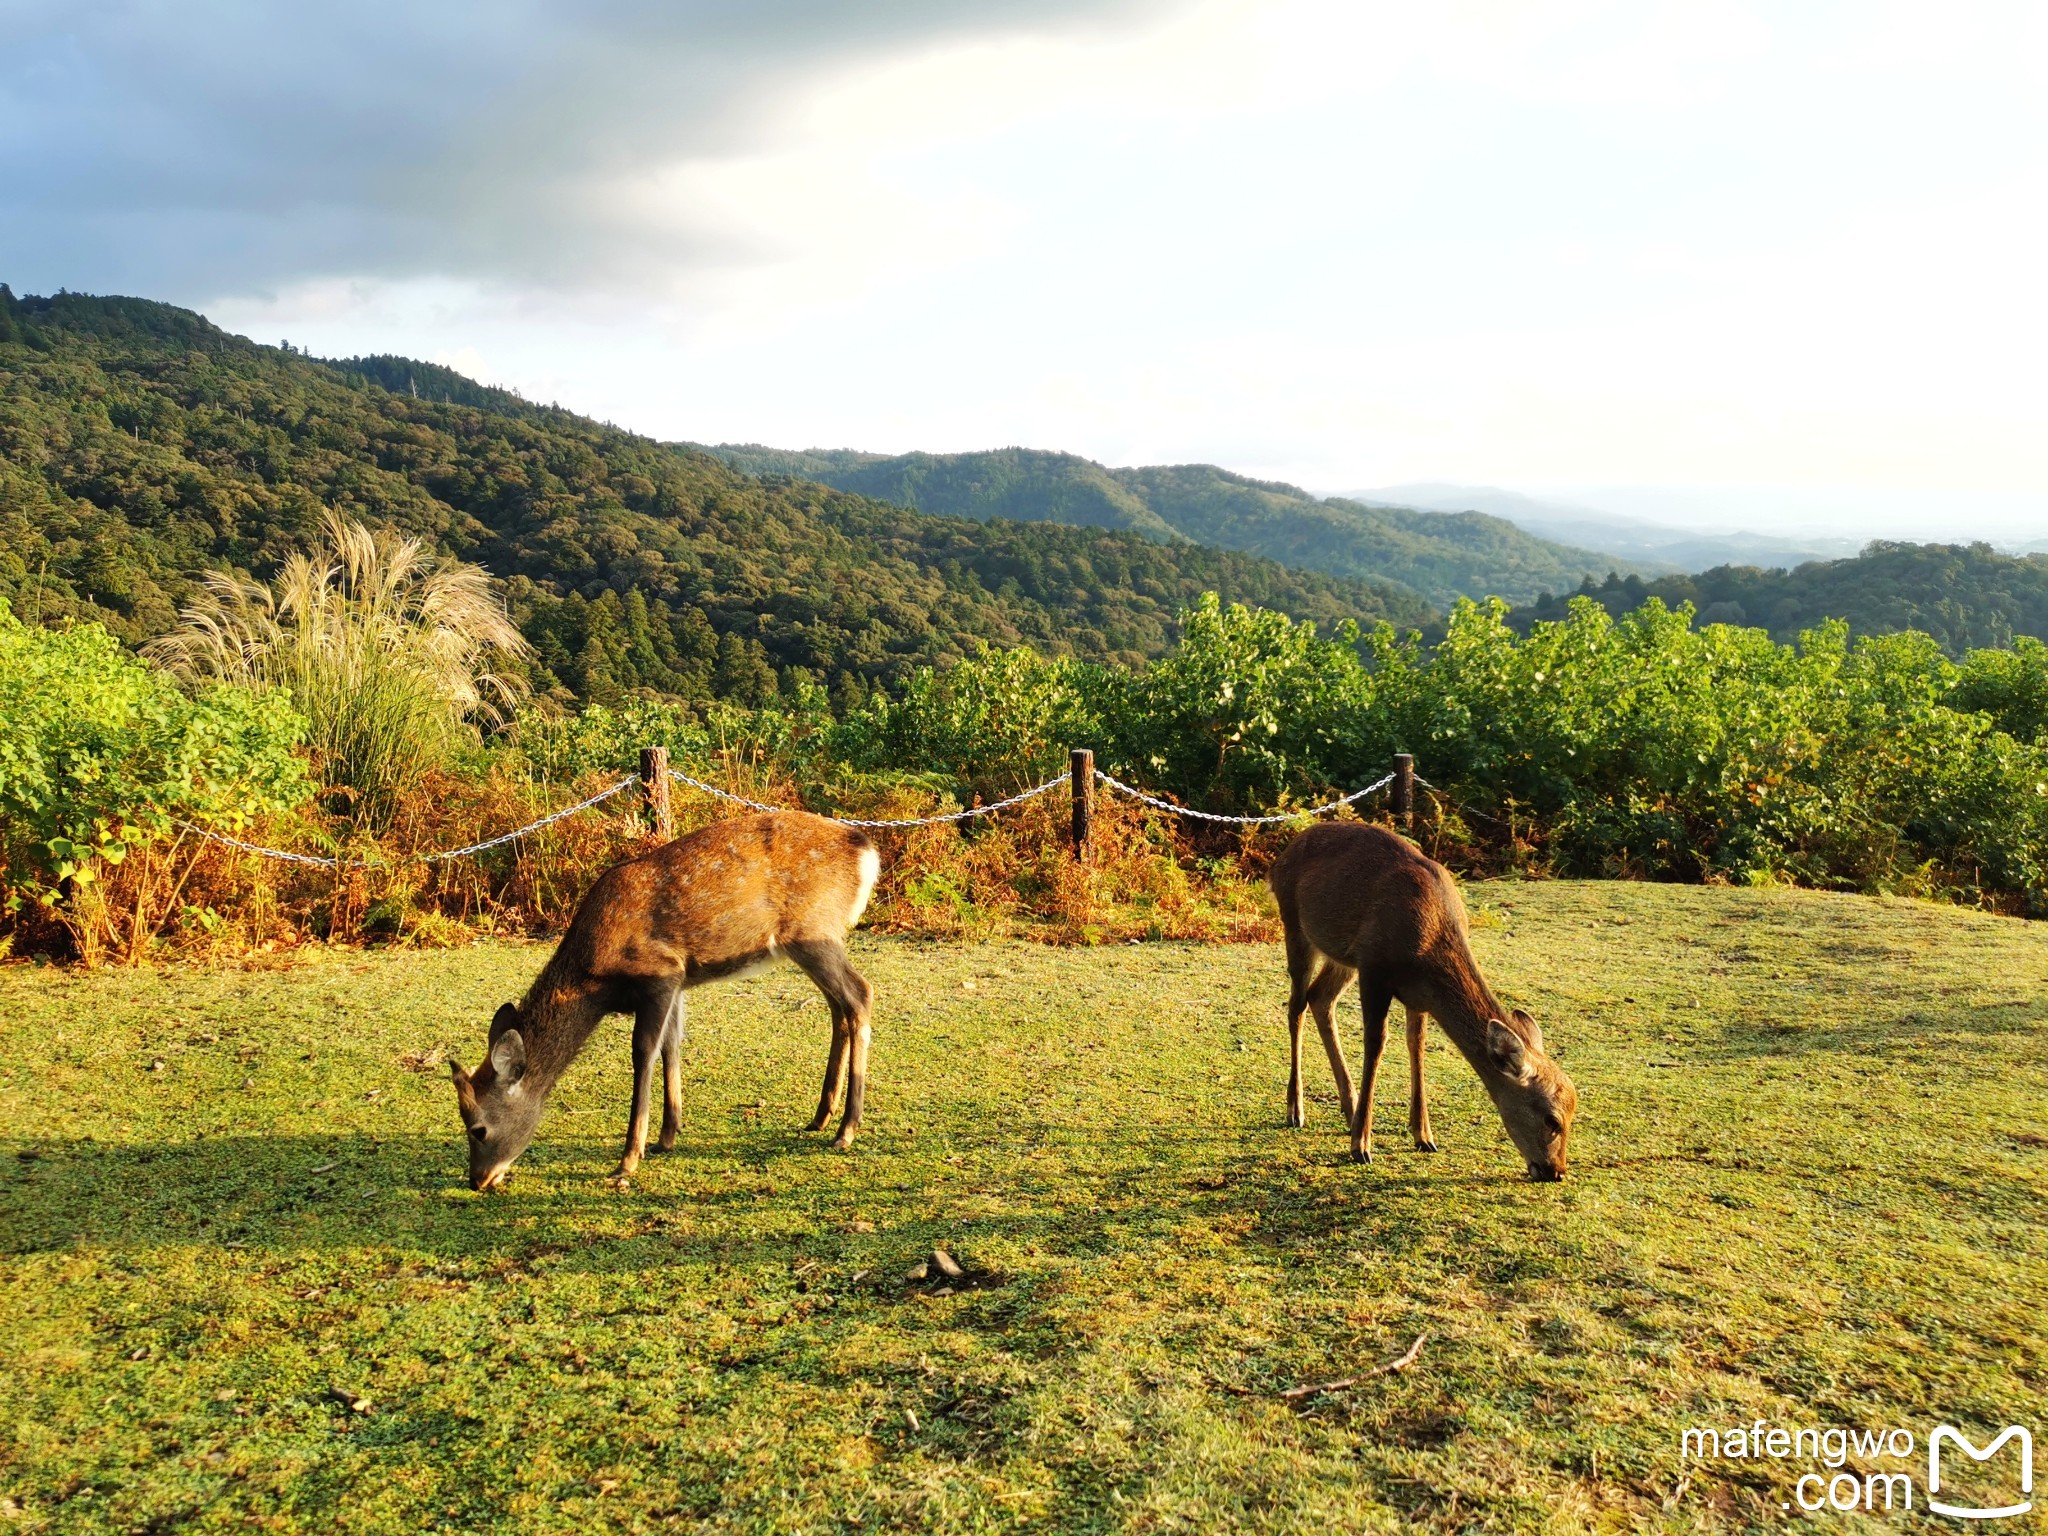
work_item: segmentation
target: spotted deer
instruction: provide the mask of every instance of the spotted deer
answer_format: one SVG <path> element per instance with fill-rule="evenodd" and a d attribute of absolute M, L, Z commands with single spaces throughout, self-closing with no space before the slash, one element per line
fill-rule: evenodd
<path fill-rule="evenodd" d="M 1483 979 L 1468 947 L 1466 911 L 1448 871 L 1388 830 L 1352 823 L 1322 823 L 1305 830 L 1280 853 L 1267 877 L 1281 911 L 1290 981 L 1288 1124 L 1303 1126 L 1302 1012 L 1312 1011 L 1334 1075 L 1357 1161 L 1369 1162 L 1375 1085 L 1392 1001 L 1404 1003 L 1410 1071 L 1410 1128 L 1418 1150 L 1436 1151 L 1428 1120 L 1423 1050 L 1426 1020 L 1433 1015 L 1479 1077 L 1533 1178 L 1552 1181 L 1566 1174 L 1568 1136 L 1577 1101 L 1575 1086 L 1544 1050 L 1543 1033 L 1526 1011 L 1503 1009 Z M 1362 1085 L 1356 1092 L 1333 1024 L 1332 1006 L 1354 979 L 1359 980 L 1364 1020 Z"/>
<path fill-rule="evenodd" d="M 845 1113 L 834 1144 L 849 1147 L 862 1121 L 870 1040 L 871 988 L 849 963 L 844 941 L 869 901 L 879 870 L 878 851 L 861 831 L 807 813 L 783 812 L 722 821 L 604 872 L 585 895 L 555 952 L 521 1002 L 501 1006 L 490 1024 L 486 1059 L 474 1073 L 450 1063 L 460 1112 L 469 1139 L 468 1180 L 478 1192 L 498 1186 L 533 1139 L 552 1089 L 607 1013 L 632 1014 L 633 1089 L 625 1145 L 616 1178 L 632 1175 L 644 1155 L 655 1057 L 663 1059 L 664 1111 L 658 1149 L 672 1149 L 680 1121 L 683 994 L 692 987 L 739 975 L 786 956 L 809 976 L 830 1004 L 833 1037 L 812 1132 L 828 1124 L 844 1087 Z"/>

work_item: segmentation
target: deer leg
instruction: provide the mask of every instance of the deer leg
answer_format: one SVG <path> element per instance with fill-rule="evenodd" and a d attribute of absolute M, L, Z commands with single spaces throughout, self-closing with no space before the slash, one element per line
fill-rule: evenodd
<path fill-rule="evenodd" d="M 835 940 L 810 940 L 785 944 L 785 952 L 818 986 L 834 1009 L 836 1022 L 832 1061 L 828 1062 L 827 1090 L 836 1101 L 842 1058 L 847 1076 L 845 1111 L 834 1145 L 843 1150 L 851 1145 L 862 1121 L 870 1040 L 871 987 L 851 965 L 843 945 Z M 819 1125 L 831 1115 L 828 1105 Z"/>
<path fill-rule="evenodd" d="M 1364 1021 L 1364 1047 L 1359 1091 L 1351 1124 L 1353 1157 L 1358 1162 L 1371 1162 L 1371 1125 L 1377 1073 L 1385 1046 L 1387 1017 L 1393 998 L 1392 992 L 1379 977 L 1368 975 L 1360 982 Z"/>
<path fill-rule="evenodd" d="M 1301 1066 L 1302 1016 L 1307 1003 L 1316 956 L 1292 920 L 1285 920 L 1283 929 L 1290 984 L 1287 1018 L 1289 1037 L 1289 1075 L 1286 1104 L 1286 1124 L 1300 1129 L 1305 1123 Z"/>
<path fill-rule="evenodd" d="M 1335 1028 L 1333 1013 L 1334 1004 L 1356 975 L 1350 967 L 1328 962 L 1312 984 L 1308 999 L 1337 1087 L 1342 1115 L 1348 1127 L 1355 1113 L 1355 1089 Z"/>
<path fill-rule="evenodd" d="M 663 1152 L 672 1151 L 678 1135 L 682 1100 L 681 1052 L 684 1036 L 684 1001 L 680 988 L 674 996 L 662 1038 L 661 1053 L 664 1075 L 664 1101 L 662 1127 L 656 1149 Z"/>
<path fill-rule="evenodd" d="M 1438 1149 L 1431 1132 L 1427 1102 L 1424 1057 L 1427 1011 L 1412 1005 L 1406 1005 L 1406 1037 L 1410 1066 L 1410 1126 L 1416 1148 L 1421 1151 L 1434 1152 Z"/>
<path fill-rule="evenodd" d="M 634 1080 L 625 1147 L 620 1164 L 612 1177 L 622 1180 L 634 1173 L 644 1155 L 654 1067 L 666 1031 L 673 994 L 666 987 L 643 998 L 636 1011 L 632 1042 L 632 1055 Z"/>
<path fill-rule="evenodd" d="M 1289 1077 L 1286 1093 L 1286 1123 L 1291 1129 L 1305 1126 L 1305 1113 L 1301 1067 L 1303 1001 L 1290 999 L 1288 1018 Z"/>
<path fill-rule="evenodd" d="M 850 1034 L 844 1009 L 836 1000 L 828 997 L 831 1014 L 831 1038 L 821 1095 L 816 1113 L 806 1129 L 811 1132 L 820 1131 L 827 1125 L 837 1107 L 844 1084 L 848 1059 Z"/>
<path fill-rule="evenodd" d="M 862 1121 L 871 1037 L 870 1013 L 872 996 L 871 987 L 848 965 L 847 978 L 854 984 L 856 1000 L 850 1010 L 850 1076 L 845 1113 L 834 1145 L 843 1150 L 850 1147 Z"/>

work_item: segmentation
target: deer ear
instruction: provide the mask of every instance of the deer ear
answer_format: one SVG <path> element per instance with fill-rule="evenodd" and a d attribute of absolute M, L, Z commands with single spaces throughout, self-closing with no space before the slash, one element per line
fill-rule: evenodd
<path fill-rule="evenodd" d="M 508 1030 L 516 1027 L 518 1020 L 517 1006 L 508 1002 L 501 1005 L 494 1015 L 489 1031 L 490 1037 L 494 1039 Z"/>
<path fill-rule="evenodd" d="M 1523 1009 L 1517 1008 L 1512 1010 L 1513 1021 L 1521 1027 L 1520 1032 L 1529 1046 L 1539 1053 L 1546 1053 L 1546 1048 L 1541 1028 L 1533 1016 Z"/>
<path fill-rule="evenodd" d="M 499 1080 L 509 1086 L 522 1078 L 526 1069 L 526 1052 L 522 1036 L 515 1028 L 501 1034 L 491 1047 L 490 1061 Z"/>
<path fill-rule="evenodd" d="M 1487 1057 L 1491 1065 L 1504 1076 L 1518 1083 L 1526 1081 L 1531 1072 L 1528 1055 L 1521 1037 L 1497 1019 L 1489 1019 L 1486 1024 L 1485 1043 Z"/>

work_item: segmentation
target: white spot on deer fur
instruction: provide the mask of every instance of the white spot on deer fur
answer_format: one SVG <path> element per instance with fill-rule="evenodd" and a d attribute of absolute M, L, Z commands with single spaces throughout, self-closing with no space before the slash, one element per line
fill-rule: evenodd
<path fill-rule="evenodd" d="M 871 846 L 862 849 L 858 854 L 859 887 L 847 921 L 849 931 L 858 924 L 870 899 L 879 874 L 879 852 Z"/>

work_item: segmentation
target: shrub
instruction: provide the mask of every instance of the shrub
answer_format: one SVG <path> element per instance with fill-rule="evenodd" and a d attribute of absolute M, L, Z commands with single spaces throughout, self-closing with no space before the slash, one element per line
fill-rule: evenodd
<path fill-rule="evenodd" d="M 2021 741 L 2039 741 L 2048 727 L 2048 646 L 2033 637 L 2017 637 L 2010 650 L 1982 649 L 1970 652 L 1959 669 L 1948 701 L 1954 708 L 1985 713 L 1998 727 Z"/>
<path fill-rule="evenodd" d="M 976 654 L 946 669 L 918 668 L 895 700 L 879 692 L 831 733 L 828 745 L 834 760 L 871 773 L 912 772 L 947 774 L 968 794 L 991 800 L 1001 798 L 1053 776 L 1066 765 L 1070 749 L 1097 743 L 1106 734 L 1103 710 L 1116 676 L 1095 665 L 1040 656 L 1027 647 L 1000 651 L 983 645 Z"/>
<path fill-rule="evenodd" d="M 11 911 L 27 903 L 45 908 L 64 925 L 89 960 L 117 938 L 119 915 L 108 912 L 96 886 L 108 868 L 151 855 L 183 819 L 235 826 L 304 802 L 311 790 L 302 759 L 293 752 L 306 727 L 285 696 L 218 684 L 188 696 L 170 678 L 145 666 L 97 624 L 54 630 L 24 625 L 0 602 L 0 850 Z M 131 947 L 138 949 L 153 929 L 166 894 L 144 879 L 127 916 Z"/>

